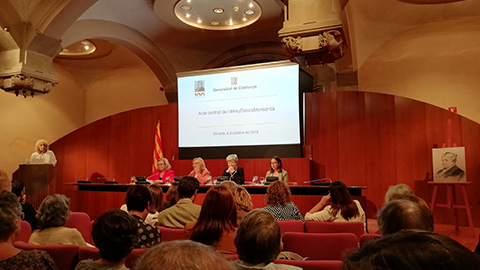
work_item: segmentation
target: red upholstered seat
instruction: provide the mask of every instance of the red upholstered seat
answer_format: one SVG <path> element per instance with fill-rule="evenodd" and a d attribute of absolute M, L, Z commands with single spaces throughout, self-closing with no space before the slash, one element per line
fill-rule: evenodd
<path fill-rule="evenodd" d="M 127 268 L 132 268 L 137 259 L 145 252 L 149 249 L 146 248 L 141 248 L 137 249 L 133 249 L 133 251 L 128 255 L 126 259 L 125 264 Z"/>
<path fill-rule="evenodd" d="M 305 224 L 305 232 L 308 233 L 351 233 L 355 234 L 358 238 L 362 235 L 366 233 L 364 227 L 364 223 L 360 222 L 332 222 L 310 221 L 306 221 Z"/>
<path fill-rule="evenodd" d="M 78 251 L 78 257 L 79 261 L 85 260 L 86 259 L 90 259 L 97 260 L 101 258 L 101 256 L 99 252 L 99 249 L 94 247 L 80 247 Z"/>
<path fill-rule="evenodd" d="M 89 215 L 87 213 L 81 212 L 72 212 L 71 216 L 68 218 L 64 226 L 67 227 L 72 228 L 76 228 L 82 235 L 84 239 L 87 243 L 93 244 L 93 241 L 91 236 L 92 226 Z"/>
<path fill-rule="evenodd" d="M 185 231 L 184 229 L 176 228 L 170 228 L 162 226 L 156 226 L 160 229 L 162 236 L 162 241 L 184 240 L 186 239 L 185 235 Z"/>
<path fill-rule="evenodd" d="M 16 239 L 16 241 L 22 241 L 28 243 L 31 233 L 32 233 L 30 224 L 27 222 L 23 220 L 21 222 L 21 230 L 19 234 Z"/>
<path fill-rule="evenodd" d="M 278 259 L 274 261 L 274 263 L 279 264 L 285 264 L 297 266 L 303 269 L 304 270 L 341 270 L 342 268 L 342 261 L 340 260 L 304 260 L 306 261 L 300 260 L 288 260 Z"/>
<path fill-rule="evenodd" d="M 277 221 L 280 226 L 282 232 L 282 236 L 287 232 L 304 232 L 304 222 L 303 222 L 299 220 L 281 220 Z"/>
<path fill-rule="evenodd" d="M 356 235 L 349 233 L 304 233 L 288 232 L 283 235 L 284 250 L 294 252 L 303 257 L 307 257 L 312 260 L 341 260 L 344 252 L 357 249 L 359 244 Z"/>
<path fill-rule="evenodd" d="M 51 257 L 60 270 L 68 270 L 73 269 L 78 262 L 78 253 L 79 247 L 72 245 L 33 245 L 20 241 L 14 242 L 14 246 L 20 249 L 24 250 L 28 250 L 37 249 L 46 251 Z"/>
<path fill-rule="evenodd" d="M 359 243 L 360 247 L 361 247 L 372 240 L 376 238 L 380 238 L 382 236 L 379 234 L 363 234 L 363 235 L 359 237 Z"/>

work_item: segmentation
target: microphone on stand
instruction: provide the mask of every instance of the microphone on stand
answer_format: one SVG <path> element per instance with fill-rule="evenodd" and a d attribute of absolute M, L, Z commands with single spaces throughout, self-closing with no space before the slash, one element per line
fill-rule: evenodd
<path fill-rule="evenodd" d="M 305 183 L 316 183 L 321 182 L 325 180 L 327 180 L 329 181 L 325 183 L 332 183 L 332 179 L 331 179 L 327 177 L 325 178 L 318 179 L 302 182 Z"/>

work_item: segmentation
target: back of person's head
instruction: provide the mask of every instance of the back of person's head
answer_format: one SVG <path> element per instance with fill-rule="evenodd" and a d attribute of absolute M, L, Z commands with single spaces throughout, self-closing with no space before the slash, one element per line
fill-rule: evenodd
<path fill-rule="evenodd" d="M 163 208 L 163 191 L 161 187 L 157 185 L 152 185 L 154 184 L 148 186 L 148 187 L 152 195 L 152 199 L 150 212 L 153 214 L 157 212 L 160 212 Z"/>
<path fill-rule="evenodd" d="M 115 263 L 120 261 L 133 251 L 134 246 L 138 241 L 138 223 L 131 215 L 124 211 L 117 209 L 112 209 L 107 211 L 98 217 L 93 224 L 92 231 L 92 236 L 96 247 L 98 248 L 103 259 L 109 262 Z"/>
<path fill-rule="evenodd" d="M 15 222 L 16 219 L 20 219 L 22 213 L 22 209 L 18 199 L 14 194 L 9 191 L 4 190 L 0 192 L 0 240 L 5 241 L 14 233 L 18 231 L 16 227 L 20 225 L 20 222 Z"/>
<path fill-rule="evenodd" d="M 22 194 L 24 190 L 24 186 L 23 182 L 17 181 L 19 180 L 16 180 L 12 181 L 12 193 L 13 193 L 18 197 L 22 196 Z"/>
<path fill-rule="evenodd" d="M 168 202 L 169 206 L 175 205 L 179 199 L 178 188 L 178 183 L 174 181 L 168 189 L 166 196 L 166 201 Z"/>
<path fill-rule="evenodd" d="M 137 261 L 132 269 L 133 270 L 154 270 L 158 269 L 167 270 L 192 269 L 226 270 L 230 270 L 230 267 L 224 256 L 217 252 L 211 247 L 200 243 L 187 240 L 179 240 L 173 241 L 163 242 L 151 248 L 142 255 Z"/>
<path fill-rule="evenodd" d="M 248 212 L 252 210 L 253 206 L 253 205 L 250 194 L 248 192 L 245 188 L 241 186 L 237 186 L 234 190 L 233 193 L 234 199 L 238 209 L 241 209 Z"/>
<path fill-rule="evenodd" d="M 339 210 L 341 215 L 344 219 L 349 220 L 359 215 L 360 213 L 357 206 L 354 202 L 349 192 L 347 187 L 344 183 L 339 181 L 336 181 L 329 184 L 329 191 L 331 196 L 332 208 L 332 215 L 336 216 Z"/>
<path fill-rule="evenodd" d="M 391 201 L 396 199 L 400 199 L 404 196 L 415 196 L 414 192 L 413 191 L 408 185 L 404 184 L 396 184 L 398 185 L 390 186 L 385 194 L 385 204 L 386 204 Z"/>
<path fill-rule="evenodd" d="M 238 186 L 234 181 L 228 180 L 226 181 L 224 181 L 220 183 L 220 186 L 226 187 L 228 189 L 233 193 L 233 190 Z"/>
<path fill-rule="evenodd" d="M 37 226 L 41 229 L 63 226 L 71 213 L 69 209 L 70 201 L 65 195 L 61 194 L 56 194 L 54 195 L 50 195 L 45 198 L 40 205 L 36 215 L 36 218 L 38 222 Z"/>
<path fill-rule="evenodd" d="M 274 261 L 277 257 L 281 250 L 281 229 L 274 215 L 266 210 L 258 209 L 254 209 L 245 216 L 240 223 L 235 240 L 235 245 L 240 259 L 250 264 L 258 264 L 263 263 L 267 264 Z"/>
<path fill-rule="evenodd" d="M 0 169 L 0 191 L 4 190 L 9 191 L 11 191 L 12 185 L 12 184 L 7 174 L 4 170 Z"/>
<path fill-rule="evenodd" d="M 424 200 L 415 196 L 410 196 L 410 200 L 403 199 L 399 200 L 394 200 L 386 204 L 378 213 L 377 218 L 379 229 L 382 235 L 392 234 L 405 229 L 415 229 L 429 231 L 433 231 L 434 228 L 433 215 Z"/>
<path fill-rule="evenodd" d="M 343 260 L 344 264 L 342 269 L 349 270 L 362 270 L 366 269 L 373 270 L 422 270 L 426 269 L 445 270 L 455 270 L 480 269 L 480 258 L 461 244 L 450 238 L 436 233 L 424 231 L 407 230 L 377 239 L 368 243 L 360 248 L 356 251 L 345 256 Z"/>
<path fill-rule="evenodd" d="M 148 204 L 152 201 L 152 197 L 151 193 L 148 188 L 144 185 L 133 185 L 128 188 L 125 201 L 127 206 L 127 210 L 130 211 L 137 211 L 142 212 L 147 208 Z"/>
<path fill-rule="evenodd" d="M 195 177 L 191 176 L 185 176 L 180 179 L 180 180 L 178 184 L 178 188 L 179 198 L 191 198 L 199 188 L 199 182 Z"/>
<path fill-rule="evenodd" d="M 200 213 L 199 217 L 191 232 L 191 239 L 195 241 L 214 246 L 220 239 L 224 231 L 227 230 L 233 231 L 236 225 L 237 217 L 236 205 L 235 204 L 232 193 L 226 187 L 220 186 L 212 186 L 206 194 Z"/>
<path fill-rule="evenodd" d="M 290 189 L 286 183 L 282 181 L 277 180 L 270 184 L 268 188 L 267 187 L 267 192 L 265 196 L 265 203 L 269 205 L 282 205 L 284 206 L 288 204 L 291 200 L 291 193 Z"/>

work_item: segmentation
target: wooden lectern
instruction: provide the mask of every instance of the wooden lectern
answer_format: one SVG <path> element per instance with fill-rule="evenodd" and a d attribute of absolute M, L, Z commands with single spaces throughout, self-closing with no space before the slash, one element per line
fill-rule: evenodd
<path fill-rule="evenodd" d="M 48 187 L 56 175 L 56 170 L 54 166 L 50 164 L 20 164 L 19 167 L 19 176 L 18 180 L 25 185 L 25 191 L 26 195 L 29 195 L 29 201 L 34 207 L 38 207 L 39 203 L 48 195 Z"/>

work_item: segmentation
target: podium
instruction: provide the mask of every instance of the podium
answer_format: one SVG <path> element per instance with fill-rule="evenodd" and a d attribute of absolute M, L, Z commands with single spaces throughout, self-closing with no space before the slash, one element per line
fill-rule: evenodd
<path fill-rule="evenodd" d="M 24 184 L 25 188 L 25 192 L 29 199 L 28 201 L 35 207 L 37 207 L 45 197 L 49 195 L 48 192 L 48 187 L 55 177 L 56 175 L 56 170 L 54 166 L 50 164 L 20 164 L 19 167 L 19 175 L 18 180 Z"/>

